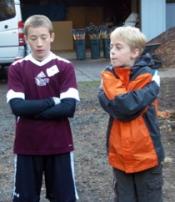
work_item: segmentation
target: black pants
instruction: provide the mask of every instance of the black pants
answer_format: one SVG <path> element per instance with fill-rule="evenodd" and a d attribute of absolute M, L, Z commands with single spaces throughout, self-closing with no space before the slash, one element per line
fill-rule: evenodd
<path fill-rule="evenodd" d="M 127 174 L 119 170 L 115 169 L 114 170 L 114 187 L 115 197 L 114 202 L 161 202 L 163 201 L 162 196 L 162 186 L 163 182 L 162 175 L 162 165 L 155 167 L 145 171 L 132 174 Z"/>
<path fill-rule="evenodd" d="M 41 156 L 17 155 L 15 178 L 15 184 L 13 198 L 13 202 L 40 202 L 40 194 L 42 183 L 43 176 L 44 176 L 46 189 L 46 197 L 52 202 L 76 202 L 76 190 L 74 180 L 73 165 L 73 161 L 72 156 L 69 152 L 65 154 L 57 155 Z"/>

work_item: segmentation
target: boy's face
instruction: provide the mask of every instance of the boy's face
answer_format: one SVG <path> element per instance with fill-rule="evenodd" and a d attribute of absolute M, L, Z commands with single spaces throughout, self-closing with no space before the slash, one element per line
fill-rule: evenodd
<path fill-rule="evenodd" d="M 127 67 L 129 66 L 133 66 L 137 57 L 139 56 L 139 50 L 136 48 L 131 50 L 131 49 L 128 44 L 123 41 L 122 39 L 118 39 L 113 37 L 112 39 L 111 37 L 110 52 L 110 57 L 111 63 L 113 67 L 123 66 Z"/>
<path fill-rule="evenodd" d="M 27 35 L 26 34 L 25 38 L 31 49 L 32 55 L 36 60 L 41 61 L 45 59 L 48 55 L 50 51 L 51 47 L 51 42 L 53 42 L 54 38 L 54 33 L 50 34 L 48 28 L 44 27 L 40 26 L 42 27 L 29 27 Z"/>

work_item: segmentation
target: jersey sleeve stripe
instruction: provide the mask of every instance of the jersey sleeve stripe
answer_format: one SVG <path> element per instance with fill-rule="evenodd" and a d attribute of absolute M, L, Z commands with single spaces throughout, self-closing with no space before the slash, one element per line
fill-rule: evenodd
<path fill-rule="evenodd" d="M 80 101 L 78 90 L 74 88 L 70 88 L 66 91 L 61 93 L 60 95 L 60 99 L 69 98 L 74 98 L 78 101 Z"/>
<path fill-rule="evenodd" d="M 25 99 L 25 96 L 23 92 L 15 92 L 14 90 L 10 89 L 7 93 L 6 97 L 7 103 L 12 99 L 15 98 L 20 98 Z"/>

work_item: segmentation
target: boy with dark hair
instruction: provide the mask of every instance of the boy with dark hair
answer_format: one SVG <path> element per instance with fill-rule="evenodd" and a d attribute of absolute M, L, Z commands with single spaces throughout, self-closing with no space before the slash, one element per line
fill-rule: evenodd
<path fill-rule="evenodd" d="M 16 117 L 16 133 L 14 145 L 14 153 L 16 154 L 15 167 L 15 184 L 13 196 L 13 202 L 39 202 L 43 175 L 45 180 L 46 190 L 46 197 L 52 202 L 75 202 L 78 196 L 76 191 L 74 175 L 73 160 L 73 143 L 70 125 L 68 118 L 73 117 L 76 106 L 76 101 L 79 101 L 79 95 L 73 65 L 67 60 L 55 55 L 50 51 L 51 45 L 54 39 L 54 35 L 51 21 L 45 15 L 35 15 L 28 18 L 24 25 L 25 38 L 31 50 L 31 54 L 15 62 L 10 66 L 8 76 L 8 83 L 7 102 L 9 103 L 13 113 Z"/>
<path fill-rule="evenodd" d="M 107 134 L 107 143 L 109 164 L 113 167 L 115 186 L 115 202 L 162 202 L 162 162 L 164 158 L 164 152 L 161 144 L 159 126 L 158 126 L 156 110 L 156 100 L 159 94 L 160 80 L 157 70 L 149 68 L 154 65 L 154 61 L 149 54 L 142 55 L 146 43 L 146 39 L 142 32 L 138 28 L 132 27 L 118 27 L 110 34 L 110 54 L 111 66 L 101 73 L 101 88 L 98 95 L 100 103 L 103 108 L 110 116 Z"/>

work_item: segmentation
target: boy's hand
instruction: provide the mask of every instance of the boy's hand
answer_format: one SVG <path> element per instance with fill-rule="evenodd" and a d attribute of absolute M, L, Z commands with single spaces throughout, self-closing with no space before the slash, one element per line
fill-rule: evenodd
<path fill-rule="evenodd" d="M 156 70 L 152 78 L 153 79 L 151 80 L 156 82 L 159 87 L 160 85 L 160 76 L 158 75 L 158 71 Z"/>
<path fill-rule="evenodd" d="M 102 78 L 100 84 L 99 88 L 102 89 L 103 87 L 103 82 Z"/>
<path fill-rule="evenodd" d="M 61 100 L 60 102 L 60 98 L 56 97 L 52 97 L 53 101 L 54 101 L 55 105 L 60 104 Z"/>

